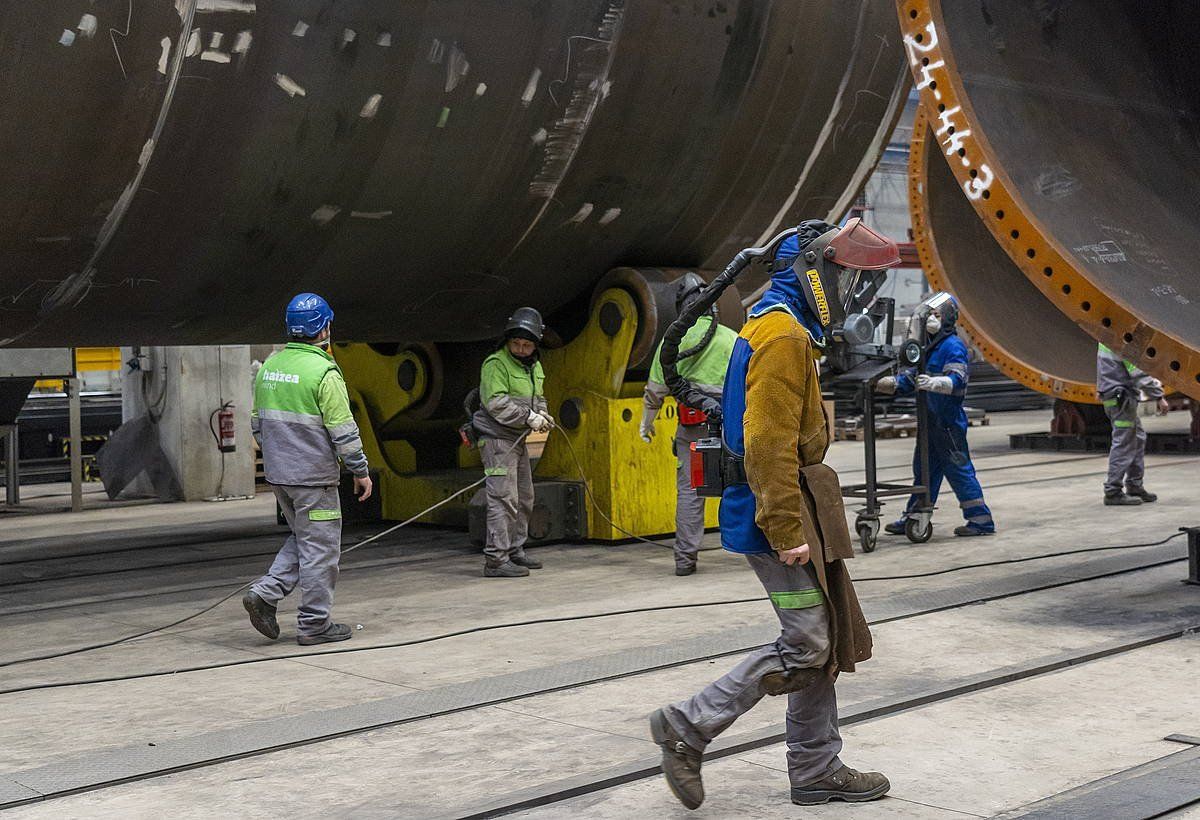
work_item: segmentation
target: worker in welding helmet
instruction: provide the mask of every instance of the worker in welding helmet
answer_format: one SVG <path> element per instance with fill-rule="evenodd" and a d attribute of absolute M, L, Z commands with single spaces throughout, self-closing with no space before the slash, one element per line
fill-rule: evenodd
<path fill-rule="evenodd" d="M 487 520 L 484 577 L 505 578 L 529 576 L 529 569 L 541 569 L 542 563 L 528 555 L 525 550 L 530 516 L 534 505 L 534 488 L 527 439 L 529 433 L 547 433 L 554 425 L 544 394 L 544 372 L 539 357 L 545 327 L 540 313 L 532 307 L 523 307 L 516 310 L 507 321 L 501 346 L 483 362 L 479 390 L 480 407 L 473 415 L 472 422 L 480 438 L 480 447 L 486 476 Z"/>
<path fill-rule="evenodd" d="M 963 407 L 968 385 L 968 348 L 957 334 L 958 303 L 950 293 L 938 292 L 922 303 L 928 311 L 924 321 L 926 364 L 923 372 L 912 369 L 879 380 L 876 388 L 879 392 L 906 395 L 917 393 L 928 409 L 929 477 L 921 476 L 920 451 L 915 448 L 913 464 L 914 484 L 921 485 L 928 483 L 930 501 L 935 503 L 944 477 L 956 495 L 965 522 L 953 530 L 957 537 L 992 535 L 996 530 L 991 512 L 987 505 L 971 459 L 967 442 L 968 421 Z M 907 516 L 916 511 L 923 498 L 915 493 L 909 500 L 904 516 L 884 527 L 888 534 L 904 535 Z"/>
<path fill-rule="evenodd" d="M 676 532 L 674 546 L 676 576 L 688 576 L 696 571 L 698 553 L 704 534 L 705 502 L 690 485 L 690 445 L 707 435 L 707 418 L 701 411 L 678 405 L 676 429 L 673 444 L 676 461 Z M 710 313 L 702 317 L 689 329 L 682 342 L 677 366 L 680 373 L 703 392 L 719 401 L 736 333 L 718 322 L 715 305 Z M 656 434 L 655 421 L 669 391 L 665 384 L 660 358 L 662 343 L 655 352 L 643 398 L 643 414 L 639 429 L 640 437 L 649 445 Z M 675 309 L 677 315 L 698 298 L 707 283 L 695 272 L 688 272 L 675 283 Z"/>
<path fill-rule="evenodd" d="M 842 562 L 850 553 L 848 533 L 836 545 L 817 542 L 826 526 L 833 532 L 833 518 L 818 525 L 808 517 L 836 516 L 844 533 L 846 527 L 837 476 L 822 464 L 830 442 L 815 359 L 844 317 L 843 279 L 854 280 L 851 263 L 859 270 L 890 267 L 899 262 L 897 245 L 854 219 L 842 228 L 819 221 L 805 222 L 777 248 L 769 288 L 753 308 L 736 340 L 724 384 L 722 403 L 725 486 L 719 511 L 723 549 L 743 555 L 769 597 L 781 627 L 776 642 L 753 651 L 732 670 L 691 697 L 656 710 L 650 717 L 650 734 L 662 749 L 662 768 L 672 793 L 690 810 L 705 800 L 700 768 L 706 746 L 767 695 L 787 695 L 787 765 L 793 803 L 812 806 L 834 800 L 858 802 L 880 798 L 891 786 L 881 773 L 855 771 L 842 763 L 834 684 L 837 676 L 870 656 L 870 634 Z"/>

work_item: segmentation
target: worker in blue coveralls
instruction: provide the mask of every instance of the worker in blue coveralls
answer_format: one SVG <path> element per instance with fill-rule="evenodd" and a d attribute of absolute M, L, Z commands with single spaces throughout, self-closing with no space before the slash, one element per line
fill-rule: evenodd
<path fill-rule="evenodd" d="M 957 334 L 958 304 L 951 294 L 939 292 L 926 301 L 933 308 L 926 321 L 927 352 L 925 373 L 918 374 L 914 368 L 880 379 L 876 388 L 879 392 L 905 395 L 920 392 L 928 410 L 929 476 L 928 484 L 930 503 L 935 502 L 944 476 L 957 496 L 966 523 L 954 529 L 955 536 L 981 536 L 995 534 L 995 525 L 971 461 L 967 441 L 968 422 L 963 408 L 968 382 L 968 349 Z M 888 534 L 904 535 L 907 516 L 917 509 L 922 500 L 921 495 L 912 495 L 904 516 L 884 528 Z M 921 476 L 919 447 L 914 453 L 914 484 L 925 484 Z"/>

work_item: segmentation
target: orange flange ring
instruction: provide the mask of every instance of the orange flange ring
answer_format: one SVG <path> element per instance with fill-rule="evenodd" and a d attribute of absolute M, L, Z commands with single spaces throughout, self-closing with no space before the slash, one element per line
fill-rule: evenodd
<path fill-rule="evenodd" d="M 1000 369 L 1005 375 L 1038 392 L 1077 403 L 1098 403 L 1094 382 L 1076 380 L 1044 370 L 1018 357 L 1002 341 L 982 330 L 984 324 L 973 317 L 977 310 L 985 310 L 986 306 L 973 304 L 962 298 L 941 258 L 930 218 L 929 162 L 939 162 L 927 143 L 931 134 L 929 129 L 930 119 L 924 105 L 920 105 L 914 120 L 908 171 L 910 211 L 915 245 L 926 277 L 934 289 L 947 291 L 955 295 L 960 305 L 960 326 L 969 342 L 981 351 L 986 359 Z M 1026 332 L 1020 328 L 1014 328 L 1014 332 Z M 1021 275 L 1014 269 L 1014 275 Z"/>
<path fill-rule="evenodd" d="M 978 214 L 1014 262 L 1048 299 L 1099 341 L 1163 381 L 1169 388 L 1200 399 L 1200 353 L 1175 337 L 1151 327 L 1093 283 L 1068 250 L 1045 228 L 1019 193 L 986 136 L 980 120 L 973 109 L 958 72 L 942 12 L 942 0 L 896 0 L 907 57 L 922 103 L 932 113 L 954 115 L 949 165 Z"/>

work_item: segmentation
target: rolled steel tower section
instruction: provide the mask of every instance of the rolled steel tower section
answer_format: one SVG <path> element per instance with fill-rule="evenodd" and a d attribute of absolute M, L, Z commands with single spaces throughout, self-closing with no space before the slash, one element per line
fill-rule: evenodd
<path fill-rule="evenodd" d="M 877 156 L 909 80 L 890 0 L 730 0 L 696 3 L 661 0 L 303 0 L 154 0 L 42 0 L 0 5 L 0 274 L 0 345 L 253 342 L 279 339 L 281 307 L 295 291 L 317 290 L 334 303 L 338 338 L 366 341 L 474 341 L 494 335 L 514 306 L 532 303 L 548 314 L 587 294 L 607 271 L 618 266 L 723 268 L 733 253 L 782 224 L 844 212 Z"/>
<path fill-rule="evenodd" d="M 969 341 L 1006 375 L 1035 390 L 1058 398 L 1081 403 L 1095 403 L 1096 342 L 1045 297 L 1003 251 L 977 216 L 944 159 L 923 105 L 919 107 L 914 123 L 909 165 L 909 193 L 914 240 L 925 275 L 935 289 L 952 292 L 960 304 L 960 325 Z"/>
<path fill-rule="evenodd" d="M 1200 11 L 1191 3 L 1154 0 L 1133 4 L 1107 0 L 1072 4 L 1042 0 L 963 3 L 934 0 L 897 0 L 907 58 L 923 104 L 934 114 L 933 134 L 956 180 L 984 224 L 1023 273 L 1062 312 L 1096 338 L 1180 392 L 1200 398 L 1200 279 L 1194 268 L 1200 253 L 1200 131 L 1196 114 L 1200 90 L 1200 57 L 1193 46 L 1200 31 Z"/>

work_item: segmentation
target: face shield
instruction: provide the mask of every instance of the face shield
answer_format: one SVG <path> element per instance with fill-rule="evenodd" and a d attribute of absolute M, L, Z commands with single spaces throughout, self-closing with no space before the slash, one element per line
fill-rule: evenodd
<path fill-rule="evenodd" d="M 911 350 L 922 348 L 940 331 L 952 328 L 957 321 L 958 313 L 957 302 L 951 294 L 943 291 L 934 293 L 917 306 L 909 321 L 905 352 L 906 359 L 910 359 L 912 355 Z M 907 363 L 915 364 L 917 359 L 913 359 Z"/>
<path fill-rule="evenodd" d="M 856 303 L 855 297 L 863 287 L 863 271 L 882 271 L 900 264 L 899 250 L 895 242 L 879 234 L 867 226 L 858 218 L 853 218 L 845 226 L 826 231 L 810 243 L 796 260 L 795 269 L 810 309 L 823 328 L 831 332 L 835 339 L 843 339 L 853 344 L 866 343 L 873 333 L 873 324 L 864 314 L 850 311 Z"/>

